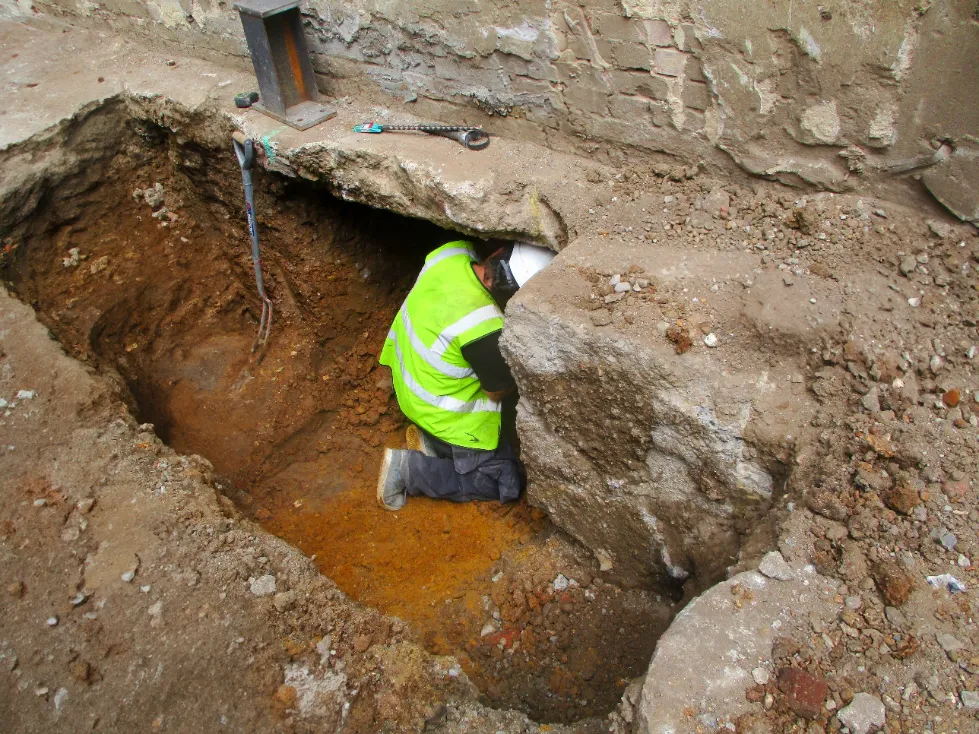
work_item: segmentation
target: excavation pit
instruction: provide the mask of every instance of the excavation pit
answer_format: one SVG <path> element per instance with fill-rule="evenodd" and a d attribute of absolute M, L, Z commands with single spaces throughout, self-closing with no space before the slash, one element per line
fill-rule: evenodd
<path fill-rule="evenodd" d="M 125 130 L 126 141 L 105 162 L 101 176 L 66 181 L 46 193 L 31 216 L 12 230 L 13 256 L 5 271 L 17 294 L 33 307 L 69 353 L 113 379 L 132 414 L 178 452 L 204 456 L 214 467 L 218 485 L 242 512 L 303 551 L 352 598 L 407 621 L 429 653 L 453 656 L 493 706 L 519 709 L 540 722 L 566 722 L 605 715 L 617 705 L 628 682 L 644 673 L 656 643 L 679 607 L 668 590 L 622 588 L 601 573 L 593 558 L 550 524 L 544 514 L 526 503 L 457 505 L 414 498 L 401 513 L 385 513 L 374 501 L 375 473 L 383 447 L 402 447 L 405 424 L 377 357 L 389 325 L 428 251 L 458 235 L 419 221 L 341 201 L 307 183 L 270 175 L 258 175 L 257 206 L 268 290 L 275 304 L 271 340 L 259 359 L 251 353 L 258 315 L 238 173 L 229 148 L 221 157 L 191 145 L 162 130 L 139 125 Z"/>

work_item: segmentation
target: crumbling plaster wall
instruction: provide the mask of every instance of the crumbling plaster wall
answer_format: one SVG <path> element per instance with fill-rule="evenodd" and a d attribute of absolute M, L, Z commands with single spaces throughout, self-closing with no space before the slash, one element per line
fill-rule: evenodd
<path fill-rule="evenodd" d="M 909 177 L 907 160 L 929 160 L 942 141 L 950 142 L 924 176 L 925 184 L 957 215 L 979 221 L 979 91 L 979 8 L 976 0 L 825 0 L 821 3 L 792 0 L 605 0 L 577 4 L 556 0 L 355 0 L 345 3 L 309 0 L 303 4 L 307 35 L 324 88 L 333 95 L 355 94 L 422 117 L 483 123 L 495 133 L 528 136 L 558 148 L 583 147 L 593 153 L 636 151 L 660 152 L 719 165 L 733 163 L 753 173 L 837 190 L 885 185 L 893 176 Z M 172 43 L 191 54 L 232 56 L 240 66 L 249 63 L 237 13 L 223 0 L 34 0 L 34 11 L 66 15 Z M 32 0 L 0 0 L 8 12 L 26 7 Z"/>

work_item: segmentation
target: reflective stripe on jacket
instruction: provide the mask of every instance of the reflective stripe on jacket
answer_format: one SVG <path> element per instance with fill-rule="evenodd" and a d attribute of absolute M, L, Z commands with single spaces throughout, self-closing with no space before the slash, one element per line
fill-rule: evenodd
<path fill-rule="evenodd" d="M 379 359 L 380 363 L 391 368 L 394 386 L 402 412 L 413 422 L 442 441 L 462 447 L 492 450 L 498 447 L 500 430 L 500 404 L 489 399 L 462 353 L 462 347 L 503 327 L 503 313 L 470 267 L 477 258 L 470 242 L 458 241 L 446 244 L 429 254 L 416 282 L 394 320 Z"/>

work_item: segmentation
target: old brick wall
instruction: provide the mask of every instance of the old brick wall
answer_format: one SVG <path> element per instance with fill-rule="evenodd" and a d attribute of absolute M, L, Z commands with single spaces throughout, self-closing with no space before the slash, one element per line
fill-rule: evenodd
<path fill-rule="evenodd" d="M 854 188 L 881 189 L 898 180 L 921 190 L 924 185 L 961 217 L 979 219 L 979 0 L 627 0 L 580 3 L 534 0 L 308 0 L 303 5 L 308 39 L 324 90 L 335 95 L 350 94 L 425 118 L 478 122 L 498 133 L 533 138 L 559 148 L 578 147 L 596 153 L 628 151 L 629 159 L 663 152 L 687 162 L 735 165 L 751 173 L 837 190 Z M 237 13 L 223 0 L 34 0 L 34 9 L 180 46 L 185 52 L 249 63 Z M 32 0 L 0 0 L 0 6 L 23 9 Z M 946 143 L 932 167 L 917 168 Z"/>

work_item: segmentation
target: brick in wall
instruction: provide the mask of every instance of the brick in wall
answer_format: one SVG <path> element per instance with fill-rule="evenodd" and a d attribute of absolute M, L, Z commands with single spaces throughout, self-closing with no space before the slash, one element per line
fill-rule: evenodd
<path fill-rule="evenodd" d="M 591 30 L 595 35 L 611 41 L 641 41 L 640 26 L 637 21 L 618 15 L 596 13 L 591 15 L 590 22 Z"/>
<path fill-rule="evenodd" d="M 669 24 L 663 20 L 649 20 L 644 22 L 645 40 L 650 45 L 664 47 L 673 46 L 673 31 Z"/>
<path fill-rule="evenodd" d="M 653 70 L 663 75 L 676 77 L 681 76 L 682 77 L 687 55 L 677 50 L 665 48 L 658 48 L 655 50 Z"/>
<path fill-rule="evenodd" d="M 706 84 L 700 82 L 688 81 L 683 85 L 682 98 L 684 106 L 698 110 L 706 110 L 709 105 L 710 99 L 709 91 Z"/>
<path fill-rule="evenodd" d="M 651 54 L 649 50 L 645 45 L 638 43 L 620 43 L 614 45 L 612 51 L 612 57 L 615 63 L 619 68 L 649 70 L 651 69 Z"/>

